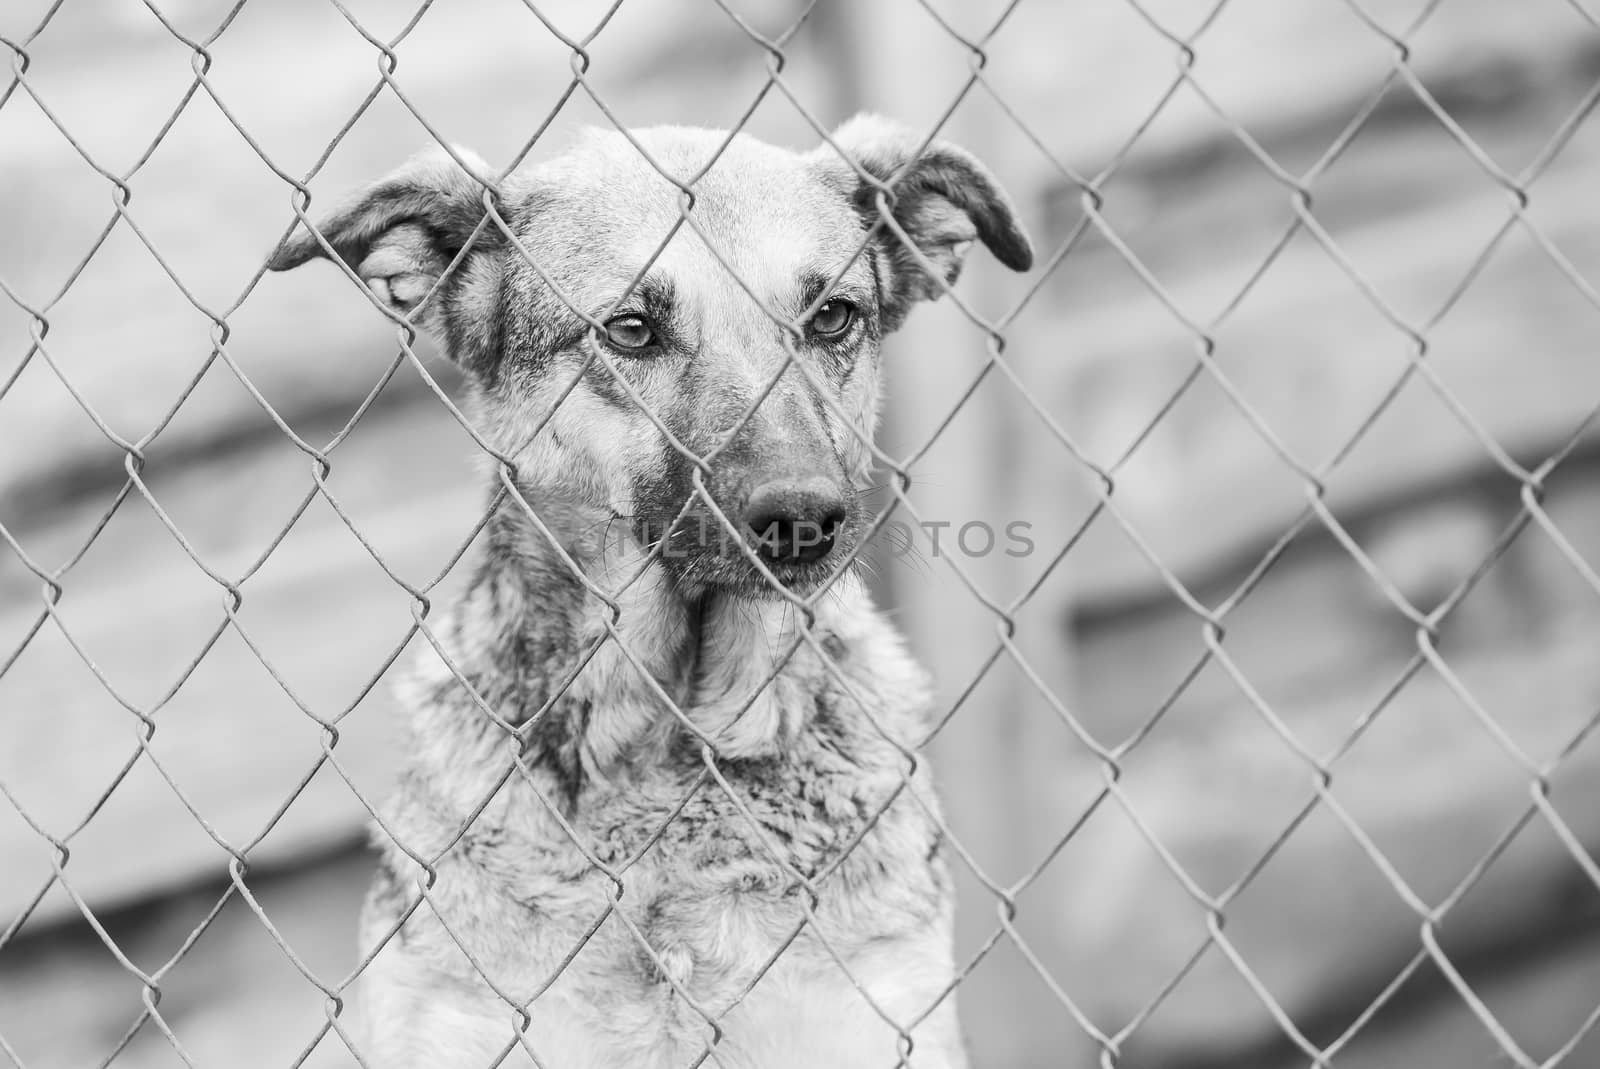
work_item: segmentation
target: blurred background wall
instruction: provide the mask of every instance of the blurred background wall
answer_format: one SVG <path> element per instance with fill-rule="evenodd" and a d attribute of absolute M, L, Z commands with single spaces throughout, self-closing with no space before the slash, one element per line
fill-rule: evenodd
<path fill-rule="evenodd" d="M 481 509 L 472 445 L 361 294 L 331 269 L 259 278 L 263 260 L 294 221 L 286 175 L 304 178 L 322 207 L 439 136 L 504 166 L 527 150 L 541 159 L 584 124 L 667 122 L 729 127 L 798 147 L 861 106 L 876 108 L 977 151 L 1013 193 L 1043 255 L 1023 278 L 975 263 L 952 300 L 919 310 L 892 346 L 888 452 L 919 457 L 911 499 L 925 521 L 1027 523 L 1035 551 L 1020 557 L 930 545 L 882 561 L 884 598 L 938 678 L 946 723 L 932 745 L 961 853 L 961 998 L 978 1065 L 1077 1066 L 1274 1069 L 1311 1063 L 1297 1043 L 1331 1045 L 1342 1069 L 1471 1069 L 1568 1052 L 1564 1066 L 1600 1065 L 1600 1040 L 1583 1031 L 1600 1004 L 1600 750 L 1586 738 L 1600 712 L 1600 455 L 1590 417 L 1600 400 L 1600 127 L 1588 116 L 1600 87 L 1600 30 L 1582 0 L 1313 0 L 820 3 L 774 59 L 749 33 L 782 34 L 802 8 L 781 0 L 624 0 L 589 47 L 586 84 L 572 93 L 572 50 L 513 0 L 442 0 L 424 9 L 373 0 L 164 0 L 9 0 L 0 19 L 13 70 L 0 97 L 0 982 L 0 1055 L 28 1068 L 182 1065 L 166 1027 L 198 1065 L 343 1064 L 322 993 L 354 967 L 353 919 L 368 873 L 362 800 L 386 792 L 395 754 L 386 672 L 409 641 L 413 602 L 393 577 L 447 599 Z M 573 38 L 592 31 L 600 5 L 550 0 L 537 11 Z M 340 434 L 325 481 L 343 517 L 317 491 L 310 455 Z M 352 23 L 393 46 L 397 92 L 381 85 L 379 50 Z M 424 346 L 427 371 L 450 390 L 452 370 Z"/>

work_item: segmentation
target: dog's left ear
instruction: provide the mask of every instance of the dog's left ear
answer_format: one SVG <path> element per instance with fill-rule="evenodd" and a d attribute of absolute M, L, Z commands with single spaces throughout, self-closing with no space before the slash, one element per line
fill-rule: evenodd
<path fill-rule="evenodd" d="M 934 140 L 918 155 L 922 139 L 905 127 L 873 114 L 861 114 L 845 122 L 813 154 L 827 171 L 831 182 L 843 182 L 868 226 L 880 222 L 879 188 L 862 178 L 855 167 L 880 182 L 893 184 L 893 219 L 939 276 L 934 278 L 886 225 L 879 234 L 888 259 L 883 316 L 886 330 L 898 327 L 914 301 L 937 298 L 958 278 L 964 258 L 974 240 L 981 241 L 1001 263 L 1017 272 L 1032 267 L 1033 249 L 1018 221 L 1014 206 L 989 170 L 967 151 L 947 142 Z M 841 151 L 854 165 L 840 158 Z"/>
<path fill-rule="evenodd" d="M 406 316 L 426 297 L 484 220 L 483 184 L 438 146 L 411 159 L 396 171 L 349 199 L 317 225 L 326 244 L 391 310 Z M 328 257 L 328 248 L 311 232 L 302 232 L 283 242 L 266 266 L 275 272 L 291 269 L 318 257 Z M 497 244 L 501 234 L 491 221 L 479 234 L 473 247 L 488 249 Z M 481 176 L 491 173 L 490 168 L 473 154 L 457 149 L 456 154 Z M 445 302 L 436 297 L 424 311 L 423 323 L 431 328 L 438 326 L 437 311 Z"/>

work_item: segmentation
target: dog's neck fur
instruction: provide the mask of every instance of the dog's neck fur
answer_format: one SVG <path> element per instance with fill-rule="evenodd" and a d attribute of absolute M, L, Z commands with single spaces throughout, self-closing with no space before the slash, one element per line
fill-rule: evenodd
<path fill-rule="evenodd" d="M 428 682 L 466 695 L 463 679 L 479 701 L 423 702 L 472 719 L 465 734 L 505 745 L 505 730 L 481 731 L 491 725 L 484 708 L 523 735 L 525 760 L 553 780 L 552 786 L 572 805 L 587 785 L 606 782 L 638 763 L 646 765 L 674 738 L 699 736 L 723 758 L 752 758 L 780 754 L 803 730 L 844 642 L 830 624 L 865 601 L 865 590 L 853 575 L 842 575 L 817 604 L 810 639 L 803 632 L 800 610 L 781 600 L 754 600 L 714 591 L 695 594 L 679 588 L 619 523 L 601 537 L 605 517 L 530 493 L 526 499 L 542 523 L 537 525 L 520 502 L 506 500 L 490 520 L 478 569 L 468 588 L 433 632 L 448 667 L 437 662 Z"/>

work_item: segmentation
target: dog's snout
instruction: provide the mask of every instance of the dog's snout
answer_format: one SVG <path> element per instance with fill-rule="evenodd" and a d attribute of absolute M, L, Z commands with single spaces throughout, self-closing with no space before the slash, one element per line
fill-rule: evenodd
<path fill-rule="evenodd" d="M 831 553 L 847 514 L 847 504 L 839 487 L 831 480 L 821 477 L 770 482 L 757 487 L 750 497 L 743 512 L 743 522 L 753 538 L 757 554 L 768 563 L 803 564 L 819 561 Z"/>

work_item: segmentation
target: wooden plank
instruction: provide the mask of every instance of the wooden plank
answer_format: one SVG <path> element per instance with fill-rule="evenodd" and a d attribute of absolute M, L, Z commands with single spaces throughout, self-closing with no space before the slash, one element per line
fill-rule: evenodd
<path fill-rule="evenodd" d="M 1214 659 L 1171 704 L 1146 741 L 1123 759 L 1120 785 L 1140 827 L 1112 799 L 1090 820 L 1022 906 L 1024 932 L 1055 926 L 1066 951 L 1050 965 L 1071 995 L 1092 1001 L 1097 1025 L 1113 1030 L 1140 1010 L 1205 940 L 1205 913 L 1148 842 L 1152 836 L 1207 894 L 1220 895 L 1264 854 L 1313 794 L 1316 773 L 1294 747 L 1332 766 L 1331 792 L 1347 815 L 1423 902 L 1439 903 L 1522 813 L 1538 770 L 1549 773 L 1555 807 L 1591 856 L 1600 843 L 1593 793 L 1600 752 L 1590 741 L 1563 751 L 1593 720 L 1597 675 L 1591 648 L 1600 599 L 1541 532 L 1530 530 L 1443 622 L 1439 647 L 1443 661 L 1496 727 L 1492 731 L 1435 668 L 1425 666 L 1390 702 L 1385 697 L 1417 650 L 1415 634 L 1334 543 L 1310 544 L 1292 553 L 1230 621 L 1223 645 L 1231 671 Z M 1407 909 L 1395 885 L 1326 805 L 1319 805 L 1245 891 L 1224 905 L 1226 934 L 1295 1021 L 1317 1029 L 1353 1018 L 1419 947 L 1420 918 Z M 1576 903 L 1595 893 L 1577 859 L 1539 816 L 1442 925 L 1443 945 L 1463 964 L 1523 950 L 1555 935 Z M 1105 746 L 1115 746 L 1141 733 L 1205 649 L 1199 619 L 1178 606 L 1130 617 L 1084 635 L 1076 709 Z M 1214 949 L 1133 1039 L 1131 1064 L 1222 1065 L 1277 1049 L 1278 1027 L 1232 966 Z M 1383 520 L 1397 533 L 1410 525 L 1420 548 L 1449 568 L 1474 569 L 1507 515 L 1473 516 L 1488 507 L 1470 485 L 1453 501 L 1426 504 Z M 1587 554 L 1600 542 L 1600 483 L 1592 463 L 1552 483 L 1547 509 L 1560 530 Z M 1069 828 L 1104 780 L 1101 770 L 1082 758 L 1059 768 L 1064 802 L 1035 820 Z M 1429 608 L 1446 590 L 1424 584 L 1404 591 Z M 1389 536 L 1358 530 L 1385 563 Z M 1259 700 L 1293 737 L 1292 745 L 1254 704 Z M 1378 713 L 1358 743 L 1345 747 L 1359 723 Z"/>
<path fill-rule="evenodd" d="M 996 30 L 981 6 L 940 11 L 949 24 L 982 47 L 984 82 L 1061 161 L 1087 176 L 1122 154 L 1137 131 L 1133 159 L 1155 160 L 1209 149 L 1231 124 L 1269 142 L 1285 131 L 1349 119 L 1395 69 L 1396 45 L 1383 34 L 1407 34 L 1409 68 L 1430 93 L 1456 110 L 1472 135 L 1482 134 L 1471 114 L 1520 95 L 1534 95 L 1593 66 L 1593 29 L 1585 17 L 1565 4 L 1508 6 L 1495 0 L 1459 0 L 1427 10 L 1420 27 L 1412 28 L 1424 8 L 1411 0 L 1379 0 L 1362 6 L 1379 30 L 1342 4 L 1231 4 L 1219 9 L 1183 0 L 1158 0 L 1133 7 L 1020 3 Z M 1182 87 L 1168 95 L 1179 78 L 1185 44 L 1192 50 L 1191 79 L 1206 95 Z M 952 39 L 945 50 L 927 53 L 929 62 L 958 62 L 963 49 Z M 897 7 L 908 23 L 918 17 L 909 3 Z M 1400 88 L 1395 96 L 1415 101 L 1411 90 Z"/>
<path fill-rule="evenodd" d="M 1023 931 L 1054 927 L 1068 952 L 1048 964 L 1070 996 L 1082 1000 L 1099 1026 L 1112 1032 L 1134 1018 L 1206 942 L 1206 914 L 1145 838 L 1152 835 L 1207 895 L 1220 895 L 1254 866 L 1313 797 L 1315 772 L 1242 700 L 1229 710 L 1214 710 L 1204 730 L 1162 730 L 1125 762 L 1121 788 L 1142 829 L 1115 800 L 1096 812 L 1064 850 L 1050 892 L 1021 902 Z M 1422 901 L 1437 904 L 1484 858 L 1528 805 L 1533 773 L 1522 769 L 1431 669 L 1416 677 L 1333 768 L 1331 790 L 1348 816 Z M 1372 999 L 1420 946 L 1421 919 L 1407 908 L 1394 884 L 1325 804 L 1295 830 L 1246 891 L 1223 906 L 1225 935 L 1293 1020 L 1316 1021 Z M 1594 714 L 1591 697 L 1600 681 L 1593 659 L 1593 618 L 1518 647 L 1458 652 L 1448 660 L 1473 695 L 1538 763 L 1550 762 Z M 1595 892 L 1562 842 L 1538 816 L 1440 927 L 1446 952 L 1467 957 L 1527 944 L 1560 920 L 1563 903 Z M 1213 947 L 1135 1035 L 1127 1050 L 1133 1064 L 1236 1064 L 1246 1051 L 1271 1044 L 1279 1028 L 1227 958 Z M 1381 696 L 1384 680 L 1363 678 L 1349 687 L 1310 692 L 1272 706 L 1311 754 L 1328 755 Z M 1600 749 L 1587 744 L 1559 762 L 1551 776 L 1553 804 L 1591 854 L 1600 844 Z M 1099 770 L 1085 762 L 1060 770 L 1079 796 L 1077 804 L 1042 818 L 1066 828 L 1103 782 Z"/>
<path fill-rule="evenodd" d="M 262 568 L 240 586 L 239 630 L 227 629 L 169 701 L 160 702 L 225 619 L 223 590 L 200 570 L 139 499 L 128 501 L 80 564 L 65 577 L 56 621 L 47 621 L 0 682 L 0 718 L 7 742 L 0 750 L 0 780 L 33 820 L 55 836 L 65 835 L 85 817 L 138 747 L 139 720 L 110 691 L 150 716 L 156 729 L 149 749 L 71 845 L 67 874 L 74 889 L 95 909 L 118 907 L 155 891 L 223 874 L 229 856 L 188 812 L 162 769 L 216 833 L 238 848 L 259 836 L 322 755 L 322 729 L 271 676 L 239 632 L 249 636 L 310 714 L 332 719 L 354 703 L 412 626 L 411 601 L 384 573 L 329 506 L 320 501 L 308 510 Z M 471 530 L 482 504 L 469 441 L 439 406 L 423 406 L 364 423 L 334 455 L 330 487 L 366 538 L 398 573 L 419 585 L 441 570 Z M 151 487 L 207 566 L 235 578 L 263 551 L 312 485 L 309 462 L 285 445 L 242 458 L 232 456 L 176 473 L 152 470 Z M 266 864 L 300 859 L 356 835 L 367 813 L 344 779 L 325 767 L 250 856 Z M 338 725 L 337 759 L 370 801 L 386 794 L 398 730 L 386 696 L 392 671 Z M 0 809 L 0 916 L 9 922 L 49 877 L 51 849 L 8 805 Z M 97 517 L 87 505 L 23 542 L 44 564 L 56 564 L 79 544 Z M 17 583 L 0 613 L 0 645 L 13 649 L 40 613 L 41 596 Z M 54 892 L 35 916 L 41 923 L 76 911 L 66 896 Z M 85 666 L 91 660 L 107 684 Z"/>
<path fill-rule="evenodd" d="M 1600 238 L 1587 203 L 1598 165 L 1582 152 L 1562 156 L 1533 188 L 1529 216 L 1581 275 L 1575 284 L 1524 231 L 1514 228 L 1475 276 L 1472 266 L 1511 211 L 1485 180 L 1462 179 L 1463 158 L 1453 145 L 1401 152 L 1413 127 L 1385 130 L 1347 181 L 1356 186 L 1379 185 L 1391 174 L 1435 188 L 1434 201 L 1342 216 L 1332 235 L 1362 277 L 1403 322 L 1427 329 L 1427 363 L 1449 398 L 1417 374 L 1326 480 L 1329 502 L 1339 514 L 1355 514 L 1496 465 L 1486 439 L 1531 466 L 1577 432 L 1600 400 L 1600 364 L 1592 358 L 1600 311 L 1584 278 L 1600 277 Z M 1197 583 L 1242 554 L 1260 554 L 1305 506 L 1309 482 L 1294 466 L 1319 474 L 1345 447 L 1405 372 L 1414 347 L 1404 331 L 1384 316 L 1317 243 L 1302 236 L 1281 255 L 1214 335 L 1217 365 L 1229 390 L 1207 369 L 1115 474 L 1116 508 L 1172 573 Z M 1197 365 L 1197 332 L 1180 324 L 1103 244 L 1065 268 L 1030 323 L 1061 342 L 1057 353 L 1022 370 L 1034 394 L 1098 464 L 1114 467 Z M 1212 172 L 1192 194 L 1195 209 L 1166 225 L 1153 221 L 1125 235 L 1135 248 L 1152 250 L 1147 261 L 1176 305 L 1204 324 L 1240 290 L 1290 216 L 1271 191 L 1236 192 L 1248 184 L 1237 165 Z M 1075 549 L 1088 560 L 1080 596 L 1090 611 L 1161 590 L 1163 580 L 1142 554 L 1107 518 Z M 1085 474 L 1058 444 L 1025 455 L 1033 485 L 1075 485 Z M 1057 545 L 1083 520 L 1082 510 L 1047 535 Z M 1472 282 L 1439 323 L 1429 323 L 1458 285 Z M 1179 197 L 1179 187 L 1163 185 L 1157 194 Z"/>
<path fill-rule="evenodd" d="M 1570 929 L 1554 931 L 1550 940 L 1483 959 L 1459 963 L 1467 982 L 1524 1053 L 1543 1062 L 1577 1040 L 1560 1064 L 1580 1066 L 1600 1063 L 1600 1032 L 1582 1029 L 1596 1008 L 1593 992 L 1600 988 L 1600 940 L 1591 926 L 1576 918 Z M 1399 997 L 1362 1029 L 1337 1057 L 1341 1069 L 1387 1069 L 1402 1065 L 1414 1069 L 1460 1069 L 1465 1066 L 1498 1065 L 1510 1060 L 1463 998 L 1441 977 L 1433 979 L 1426 975 L 1404 987 Z M 1263 1069 L 1303 1069 L 1305 1055 L 1285 1049 L 1282 1056 L 1262 1060 Z M 1342 1030 L 1355 1022 L 1351 1016 L 1326 1023 Z"/>
<path fill-rule="evenodd" d="M 266 1069 L 296 1063 L 327 1023 L 325 996 L 300 973 L 241 896 L 236 893 L 174 968 L 160 976 L 160 1013 L 194 1064 Z M 61 1069 L 102 1063 L 118 1045 L 141 1010 L 142 984 L 116 963 L 95 932 L 82 926 L 50 932 L 46 938 L 8 942 L 0 978 L 0 1030 L 19 1063 L 34 1069 Z M 372 873 L 372 858 L 365 852 L 348 851 L 276 876 L 253 875 L 246 880 L 251 893 L 302 964 L 325 984 L 335 985 L 358 964 L 357 914 Z M 213 880 L 186 893 L 173 893 L 144 907 L 106 918 L 107 932 L 131 962 L 152 971 L 175 955 L 221 897 L 224 885 Z M 142 1069 L 184 1064 L 159 1028 L 146 1027 L 135 1036 L 113 1064 Z M 355 1062 L 337 1034 L 328 1034 L 302 1064 L 314 1069 L 344 1069 Z M 351 1021 L 348 996 L 342 1021 Z"/>

